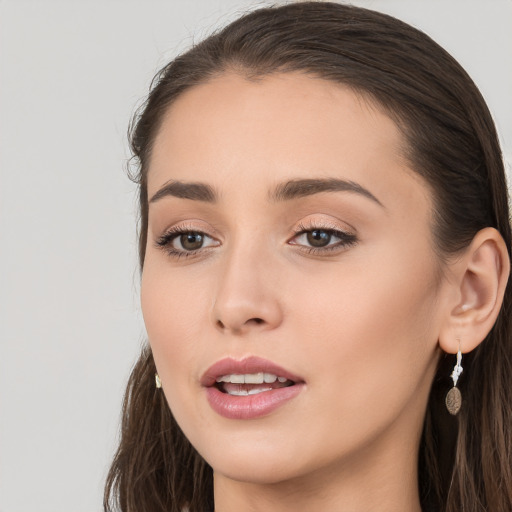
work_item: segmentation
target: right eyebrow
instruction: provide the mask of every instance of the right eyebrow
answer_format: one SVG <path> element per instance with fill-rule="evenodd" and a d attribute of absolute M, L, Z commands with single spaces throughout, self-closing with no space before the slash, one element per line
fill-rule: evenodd
<path fill-rule="evenodd" d="M 168 182 L 153 195 L 149 202 L 153 203 L 163 198 L 168 196 L 212 203 L 217 202 L 217 195 L 211 186 L 201 183 L 173 181 L 173 180 Z"/>
<path fill-rule="evenodd" d="M 270 195 L 270 199 L 274 201 L 285 201 L 313 195 L 324 192 L 349 192 L 356 193 L 373 201 L 384 208 L 384 205 L 367 189 L 355 182 L 334 178 L 329 178 L 325 179 L 297 179 L 278 184 L 274 191 Z"/>

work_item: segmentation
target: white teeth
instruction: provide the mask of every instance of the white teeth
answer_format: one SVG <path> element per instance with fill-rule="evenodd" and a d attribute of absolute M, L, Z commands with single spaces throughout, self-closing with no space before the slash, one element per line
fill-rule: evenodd
<path fill-rule="evenodd" d="M 228 394 L 234 396 L 242 396 L 255 395 L 263 392 L 270 391 L 273 389 L 271 388 L 259 388 L 257 389 L 245 390 L 241 389 L 233 390 L 228 390 Z"/>
<path fill-rule="evenodd" d="M 238 396 L 247 396 L 249 391 L 240 389 L 238 390 L 229 390 L 228 393 L 229 395 Z"/>
<path fill-rule="evenodd" d="M 248 374 L 232 374 L 221 376 L 216 378 L 216 382 L 219 383 L 223 382 L 227 383 L 240 384 L 252 384 L 273 383 L 277 380 L 282 383 L 286 382 L 288 380 L 284 377 L 278 377 L 274 374 L 259 372 L 260 373 Z"/>
<path fill-rule="evenodd" d="M 271 386 L 270 388 L 265 388 L 253 389 L 248 391 L 248 395 L 254 395 L 263 392 L 270 391 L 272 390 Z"/>
<path fill-rule="evenodd" d="M 264 382 L 264 375 L 261 371 L 260 373 L 252 374 L 248 374 L 244 375 L 244 379 L 245 383 L 252 384 L 260 384 Z"/>

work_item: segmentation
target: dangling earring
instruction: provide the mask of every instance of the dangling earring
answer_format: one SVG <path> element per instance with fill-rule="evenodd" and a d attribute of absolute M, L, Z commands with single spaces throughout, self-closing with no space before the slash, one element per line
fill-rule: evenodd
<path fill-rule="evenodd" d="M 157 389 L 163 388 L 162 387 L 162 383 L 160 378 L 158 374 L 159 373 L 155 373 L 155 384 Z"/>
<path fill-rule="evenodd" d="M 460 347 L 460 339 L 459 342 L 459 349 L 457 355 L 457 361 L 452 372 L 451 377 L 453 381 L 453 387 L 449 391 L 446 396 L 445 402 L 448 412 L 453 415 L 457 415 L 461 407 L 462 402 L 462 398 L 460 390 L 456 387 L 459 377 L 463 371 L 461 364 L 462 359 L 462 355 Z"/>

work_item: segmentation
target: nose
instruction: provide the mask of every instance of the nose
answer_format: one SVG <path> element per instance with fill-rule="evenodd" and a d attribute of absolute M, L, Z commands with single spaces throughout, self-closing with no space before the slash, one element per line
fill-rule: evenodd
<path fill-rule="evenodd" d="M 242 335 L 255 331 L 269 330 L 278 327 L 282 321 L 282 310 L 279 298 L 279 283 L 276 275 L 277 269 L 270 255 L 264 256 L 261 252 L 247 248 L 239 250 L 232 250 L 230 256 L 223 261 L 221 270 L 218 274 L 218 284 L 212 312 L 215 328 L 224 333 Z"/>

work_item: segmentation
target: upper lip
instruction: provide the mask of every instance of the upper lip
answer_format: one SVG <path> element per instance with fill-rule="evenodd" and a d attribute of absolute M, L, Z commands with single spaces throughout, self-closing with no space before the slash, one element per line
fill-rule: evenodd
<path fill-rule="evenodd" d="M 229 357 L 221 359 L 208 368 L 201 378 L 201 385 L 205 387 L 210 387 L 214 385 L 217 378 L 227 375 L 234 374 L 250 374 L 262 372 L 273 374 L 279 377 L 284 377 L 295 383 L 304 382 L 304 379 L 292 373 L 269 360 L 259 357 L 251 356 L 239 360 Z"/>

